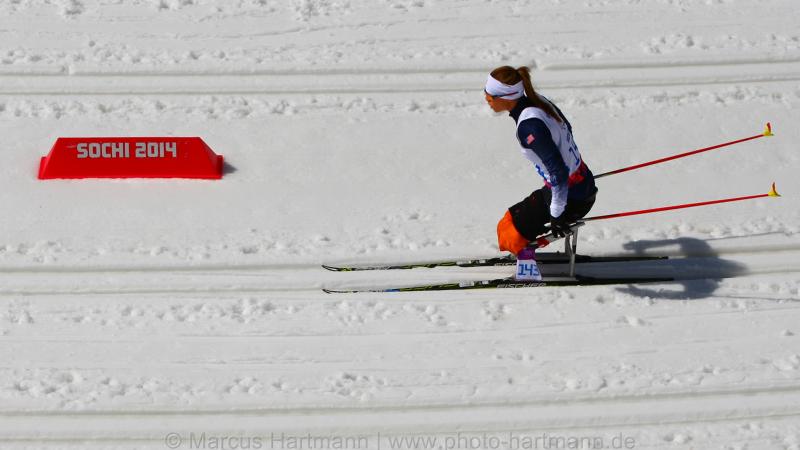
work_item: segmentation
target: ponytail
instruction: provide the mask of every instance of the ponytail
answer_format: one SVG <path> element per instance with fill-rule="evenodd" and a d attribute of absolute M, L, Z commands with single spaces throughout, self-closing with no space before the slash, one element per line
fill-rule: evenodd
<path fill-rule="evenodd" d="M 530 70 L 528 66 L 523 66 L 516 69 L 517 72 L 521 78 L 523 85 L 525 89 L 525 96 L 532 100 L 538 96 L 535 91 L 533 87 L 530 75 Z"/>
<path fill-rule="evenodd" d="M 532 83 L 529 67 L 523 66 L 516 69 L 510 66 L 503 66 L 495 69 L 490 73 L 492 77 L 501 82 L 509 85 L 513 85 L 521 81 L 523 82 L 525 95 L 533 106 L 543 110 L 552 118 L 561 124 L 563 121 L 560 115 L 551 103 L 538 95 L 535 90 Z"/>
<path fill-rule="evenodd" d="M 516 69 L 517 72 L 522 80 L 526 96 L 532 104 L 538 108 L 543 110 L 552 118 L 561 123 L 563 122 L 561 117 L 552 104 L 538 95 L 533 88 L 529 67 L 523 66 Z"/>

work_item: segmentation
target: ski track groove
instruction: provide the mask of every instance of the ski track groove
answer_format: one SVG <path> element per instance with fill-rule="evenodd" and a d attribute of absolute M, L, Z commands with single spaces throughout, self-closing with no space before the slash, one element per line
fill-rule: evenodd
<path fill-rule="evenodd" d="M 453 419 L 468 414 L 474 419 L 456 427 L 461 432 L 495 433 L 544 429 L 563 432 L 572 430 L 675 425 L 690 425 L 771 420 L 800 417 L 800 408 L 787 396 L 800 394 L 799 386 L 709 392 L 696 392 L 604 398 L 575 399 L 555 399 L 551 401 L 523 402 L 440 404 L 375 407 L 346 407 L 330 408 L 314 406 L 308 408 L 171 411 L 116 411 L 66 412 L 4 411 L 0 416 L 14 428 L 0 436 L 0 442 L 11 443 L 40 442 L 54 443 L 85 442 L 163 442 L 163 433 L 179 431 L 186 433 L 201 430 L 213 432 L 213 426 L 200 425 L 212 419 L 220 426 L 234 420 L 239 430 L 270 432 L 295 427 L 290 421 L 302 420 L 303 432 L 359 433 L 380 431 L 384 434 L 402 433 L 416 435 L 453 434 Z M 704 407 L 676 412 L 656 412 L 659 406 L 680 406 L 681 402 L 691 401 L 696 406 L 699 400 L 718 403 L 712 408 Z M 583 417 L 569 415 L 576 406 L 585 410 L 602 409 L 609 415 Z M 408 423 L 411 412 L 423 416 L 425 423 Z M 737 402 L 746 397 L 751 404 L 745 407 Z M 134 422 L 138 425 L 134 431 L 124 426 Z M 764 401 L 764 405 L 751 405 L 758 400 Z M 76 428 L 87 434 L 75 435 Z M 483 420 L 474 424 L 476 415 Z M 648 408 L 646 413 L 641 412 L 642 407 Z M 526 417 L 511 420 L 507 417 Z"/>
<path fill-rule="evenodd" d="M 351 69 L 338 67 L 311 69 L 267 69 L 218 71 L 220 70 L 137 70 L 121 72 L 117 71 L 73 68 L 71 73 L 67 72 L 68 66 L 51 65 L 44 70 L 40 68 L 0 68 L 0 76 L 50 77 L 55 76 L 71 78 L 92 77 L 111 77 L 128 78 L 151 77 L 182 77 L 251 76 L 294 76 L 301 75 L 320 76 L 343 75 L 352 76 L 375 75 L 404 75 L 425 74 L 441 76 L 453 74 L 461 74 L 474 75 L 483 77 L 486 73 L 485 65 L 476 66 L 428 67 L 363 68 Z M 638 59 L 634 58 L 619 59 L 611 58 L 604 60 L 588 62 L 581 60 L 532 61 L 530 65 L 542 72 L 575 71 L 594 71 L 600 69 L 629 69 L 636 70 L 652 68 L 693 67 L 723 67 L 745 65 L 792 64 L 800 63 L 800 56 L 762 56 L 716 59 L 706 57 L 701 59 L 695 57 L 681 58 Z"/>
<path fill-rule="evenodd" d="M 0 297 L 27 297 L 76 296 L 138 295 L 155 295 L 184 294 L 188 295 L 211 294 L 217 295 L 224 294 L 230 295 L 291 292 L 312 292 L 321 291 L 324 286 L 330 289 L 347 289 L 352 283 L 332 283 L 324 285 L 320 284 L 313 286 L 281 287 L 223 288 L 191 288 L 135 289 L 108 289 L 84 290 L 80 289 L 70 290 L 8 290 L 0 291 Z M 719 276 L 697 276 L 677 278 L 671 281 L 645 283 L 647 286 L 670 285 L 687 281 L 694 281 L 706 279 L 719 279 Z M 767 275 L 800 273 L 800 268 L 788 270 L 779 269 L 771 270 L 749 271 L 743 275 L 763 274 Z M 390 281 L 382 281 L 380 282 L 367 282 L 379 286 L 383 286 L 388 289 L 396 286 L 411 285 L 415 283 Z M 403 293 L 387 292 L 356 292 L 358 293 L 330 294 L 334 296 L 371 295 L 395 295 Z M 593 287 L 591 285 L 583 286 L 562 287 L 548 286 L 551 290 L 558 289 L 577 289 Z M 449 281 L 446 279 L 440 283 L 451 283 L 463 278 L 452 277 Z M 638 283 L 626 283 L 606 286 L 624 286 Z M 505 289 L 505 291 L 517 291 L 517 289 Z M 738 278 L 736 276 L 722 278 Z M 499 290 L 491 290 L 495 293 Z"/>
<path fill-rule="evenodd" d="M 237 72 L 204 71 L 192 72 L 184 71 L 164 72 L 152 71 L 126 72 L 104 72 L 89 70 L 64 69 L 51 68 L 40 72 L 30 71 L 20 75 L 0 72 L 0 95 L 29 96 L 56 95 L 210 95 L 215 94 L 240 95 L 371 94 L 457 92 L 474 90 L 476 81 L 484 76 L 485 68 L 464 68 L 453 70 L 438 68 L 401 69 L 364 71 L 351 69 L 294 71 L 288 70 Z M 536 84 L 545 89 L 656 87 L 742 83 L 762 83 L 800 81 L 800 57 L 784 58 L 746 58 L 712 61 L 683 60 L 678 59 L 668 62 L 649 62 L 644 60 L 614 61 L 603 63 L 555 62 L 540 69 Z M 587 73 L 590 77 L 559 81 L 567 75 Z M 655 77 L 641 72 L 650 69 L 659 70 Z M 686 71 L 704 69 L 709 73 L 690 73 Z M 108 87 L 102 89 L 92 88 L 99 85 Z"/>
<path fill-rule="evenodd" d="M 222 339 L 229 341 L 241 340 L 243 344 L 256 340 L 317 339 L 325 339 L 333 337 L 357 340 L 364 337 L 377 337 L 400 336 L 408 338 L 425 338 L 435 336 L 443 337 L 482 338 L 495 335 L 501 337 L 509 332 L 519 333 L 528 333 L 541 331 L 586 329 L 608 326 L 609 320 L 549 323 L 522 327 L 505 327 L 501 329 L 473 328 L 465 328 L 450 330 L 441 330 L 435 329 L 423 332 L 390 332 L 382 333 L 368 332 L 340 334 L 342 333 L 268 334 L 245 333 L 241 334 L 184 334 L 170 335 L 169 340 L 202 341 Z M 87 339 L 83 335 L 49 334 L 35 336 L 5 337 L 4 342 L 15 342 L 19 343 L 32 342 L 72 341 L 79 342 L 126 342 L 135 343 L 140 341 L 139 335 L 133 335 L 128 338 L 116 338 L 112 341 L 104 339 Z M 796 306 L 749 309 L 746 314 L 786 314 L 800 311 Z M 685 319 L 685 314 L 661 314 L 649 316 L 640 316 L 650 322 L 656 322 Z M 722 311 L 694 312 L 692 317 L 714 317 L 726 315 L 742 315 L 742 310 L 723 310 Z M 476 300 L 458 300 L 452 303 L 476 304 Z M 743 295 L 742 299 L 754 299 Z M 525 299 L 519 303 L 528 303 Z M 785 299 L 774 299 L 780 301 L 785 301 Z"/>
<path fill-rule="evenodd" d="M 256 342 L 283 341 L 299 340 L 305 342 L 335 338 L 342 340 L 353 340 L 358 341 L 366 337 L 381 338 L 392 336 L 401 336 L 407 339 L 427 339 L 433 337 L 467 339 L 485 339 L 491 337 L 502 338 L 511 332 L 516 336 L 534 334 L 543 332 L 591 330 L 609 326 L 609 320 L 594 320 L 596 321 L 547 323 L 530 326 L 506 327 L 499 329 L 469 327 L 449 330 L 433 329 L 425 331 L 403 332 L 373 332 L 365 331 L 342 334 L 339 330 L 325 333 L 280 333 L 268 334 L 248 332 L 239 334 L 218 334 L 208 333 L 198 334 L 178 333 L 165 338 L 170 342 L 202 342 L 224 340 L 226 344 L 239 342 L 243 345 Z M 3 342 L 22 344 L 30 342 L 41 342 L 112 343 L 114 344 L 140 342 L 140 334 L 121 331 L 114 340 L 88 338 L 84 335 L 59 333 L 12 336 L 6 336 Z M 747 309 L 747 315 L 780 315 L 784 317 L 788 314 L 797 313 L 800 309 L 795 306 Z M 683 314 L 639 315 L 653 325 L 673 321 L 686 319 Z M 714 311 L 694 312 L 693 317 L 703 317 L 714 318 L 728 315 L 737 317 L 742 314 L 742 310 L 718 310 Z M 474 299 L 461 299 L 447 303 L 452 304 L 462 303 L 468 305 L 477 305 Z M 778 302 L 799 302 L 799 299 L 767 299 Z M 38 314 L 41 316 L 57 316 L 60 311 Z M 741 295 L 741 299 L 752 300 L 758 297 Z M 525 299 L 516 303 L 529 303 Z"/>
<path fill-rule="evenodd" d="M 241 96 L 272 95 L 287 95 L 291 96 L 302 95 L 375 94 L 421 93 L 425 94 L 442 93 L 459 93 L 473 91 L 475 86 L 469 83 L 450 87 L 424 87 L 410 86 L 406 88 L 359 88 L 257 89 L 223 88 L 208 90 L 182 90 L 178 88 L 162 89 L 134 89 L 101 91 L 71 90 L 12 91 L 0 89 L 0 95 L 11 96 L 98 96 L 160 96 L 164 95 L 177 96 L 230 95 Z M 585 88 L 589 89 L 695 86 L 706 85 L 729 85 L 733 83 L 775 83 L 800 81 L 800 74 L 790 76 L 732 77 L 725 79 L 686 79 L 673 81 L 657 80 L 645 80 L 627 82 L 609 82 L 601 81 L 581 83 L 552 83 L 540 82 L 539 87 L 552 90 Z"/>
<path fill-rule="evenodd" d="M 282 292 L 298 292 L 319 291 L 324 287 L 320 284 L 319 286 L 301 287 L 276 287 L 272 288 L 266 287 L 240 288 L 197 288 L 191 289 L 187 288 L 141 289 L 116 289 L 112 288 L 104 290 L 99 289 L 93 290 L 83 290 L 79 289 L 71 290 L 54 290 L 50 291 L 40 290 L 12 290 L 0 291 L 0 296 L 18 296 L 22 297 L 37 296 L 84 296 L 107 295 L 155 295 L 178 294 L 252 294 Z"/>
<path fill-rule="evenodd" d="M 359 406 L 336 406 L 312 405 L 301 407 L 277 408 L 214 409 L 173 410 L 169 409 L 159 410 L 92 410 L 76 411 L 54 410 L 8 410 L 0 409 L 0 417 L 17 416 L 128 416 L 223 415 L 245 415 L 278 416 L 286 414 L 311 415 L 325 415 L 341 413 L 375 413 L 399 411 L 406 412 L 410 410 L 427 411 L 447 410 L 463 408 L 515 408 L 531 406 L 560 406 L 590 404 L 635 403 L 647 403 L 660 400 L 681 399 L 752 396 L 764 394 L 800 394 L 800 385 L 791 384 L 783 386 L 770 385 L 731 389 L 712 389 L 704 390 L 692 389 L 676 392 L 610 395 L 596 395 L 582 394 L 566 396 L 543 397 L 524 400 L 515 399 L 478 402 L 412 404 L 398 405 L 394 402 L 383 405 Z M 800 403 L 798 405 L 796 414 L 800 414 Z"/>

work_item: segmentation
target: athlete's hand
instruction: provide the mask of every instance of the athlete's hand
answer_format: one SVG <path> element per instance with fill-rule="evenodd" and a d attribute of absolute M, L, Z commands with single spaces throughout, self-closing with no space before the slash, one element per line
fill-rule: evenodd
<path fill-rule="evenodd" d="M 565 214 L 561 214 L 558 218 L 551 217 L 550 224 L 550 228 L 552 233 L 554 237 L 559 238 L 563 237 L 570 232 L 570 226 L 569 222 L 565 220 Z"/>

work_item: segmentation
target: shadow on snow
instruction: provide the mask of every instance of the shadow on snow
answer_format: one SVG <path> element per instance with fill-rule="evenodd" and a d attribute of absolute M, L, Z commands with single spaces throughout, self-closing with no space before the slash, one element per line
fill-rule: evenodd
<path fill-rule="evenodd" d="M 741 276 L 747 273 L 747 267 L 740 263 L 723 259 L 705 240 L 684 237 L 675 239 L 659 240 L 641 240 L 625 244 L 624 248 L 637 254 L 656 253 L 652 250 L 662 250 L 666 248 L 674 251 L 676 246 L 678 255 L 698 255 L 694 257 L 668 260 L 660 262 L 676 281 L 672 284 L 680 286 L 679 290 L 650 289 L 638 286 L 628 286 L 617 289 L 632 295 L 662 299 L 699 299 L 709 297 L 717 290 L 722 279 Z"/>
<path fill-rule="evenodd" d="M 684 237 L 675 239 L 657 240 L 640 240 L 625 244 L 623 248 L 639 256 L 663 254 L 675 255 L 679 257 L 665 260 L 578 265 L 578 273 L 585 276 L 602 277 L 672 277 L 675 281 L 665 283 L 678 289 L 665 289 L 663 283 L 656 288 L 649 288 L 646 284 L 618 287 L 618 291 L 637 296 L 658 299 L 670 299 L 677 300 L 709 298 L 718 288 L 722 279 L 740 276 L 748 273 L 747 267 L 740 263 L 723 259 L 705 240 Z"/>

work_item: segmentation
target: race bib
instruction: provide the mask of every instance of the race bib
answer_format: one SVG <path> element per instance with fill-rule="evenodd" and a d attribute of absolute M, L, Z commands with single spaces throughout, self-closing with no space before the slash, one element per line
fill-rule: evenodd
<path fill-rule="evenodd" d="M 520 281 L 541 281 L 542 277 L 540 271 L 536 262 L 532 255 L 523 255 L 521 251 L 520 255 L 522 258 L 517 259 L 515 280 Z"/>

